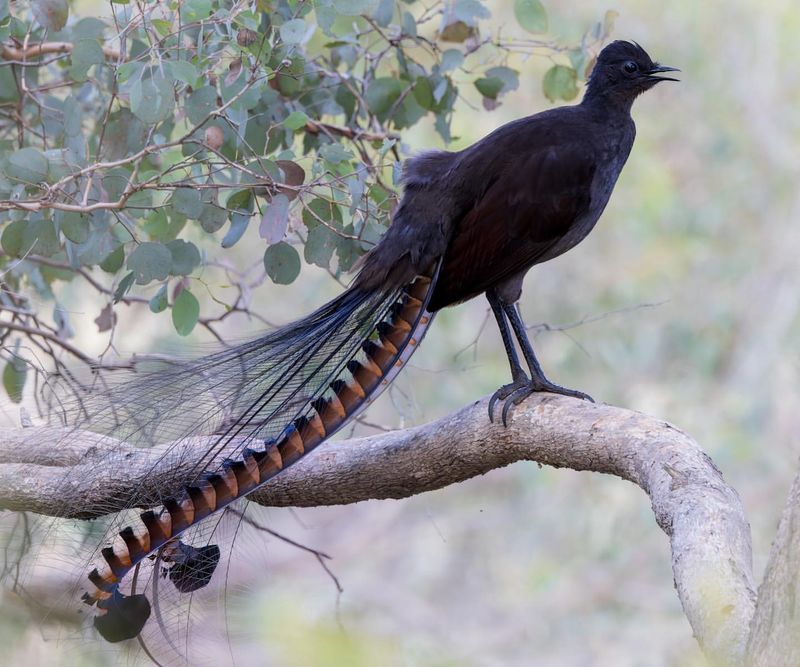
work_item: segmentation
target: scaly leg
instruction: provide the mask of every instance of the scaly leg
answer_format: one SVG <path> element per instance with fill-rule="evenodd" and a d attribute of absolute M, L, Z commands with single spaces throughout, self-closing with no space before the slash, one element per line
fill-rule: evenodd
<path fill-rule="evenodd" d="M 554 383 L 547 379 L 536 357 L 518 308 L 517 304 L 506 304 L 492 291 L 488 291 L 487 295 L 498 323 L 511 367 L 513 382 L 500 388 L 491 398 L 489 408 L 491 420 L 493 407 L 498 400 L 504 401 L 502 416 L 503 425 L 507 427 L 507 418 L 511 409 L 535 392 L 551 392 L 594 402 L 591 396 L 580 391 L 568 389 Z M 508 328 L 509 322 L 531 373 L 530 380 L 521 368 L 516 350 L 513 345 Z"/>
<path fill-rule="evenodd" d="M 512 383 L 500 387 L 490 398 L 488 409 L 490 421 L 493 421 L 493 411 L 495 404 L 499 401 L 503 401 L 520 389 L 529 385 L 530 381 L 527 375 L 522 368 L 513 340 L 506 315 L 503 310 L 503 304 L 494 290 L 488 290 L 486 294 L 499 328 L 510 366 L 512 377 Z"/>

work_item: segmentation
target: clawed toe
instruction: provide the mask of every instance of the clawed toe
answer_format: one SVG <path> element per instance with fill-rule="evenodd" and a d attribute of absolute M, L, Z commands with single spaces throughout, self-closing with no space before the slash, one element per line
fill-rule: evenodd
<path fill-rule="evenodd" d="M 519 380 L 502 386 L 491 396 L 488 407 L 489 419 L 493 424 L 494 418 L 494 408 L 498 401 L 503 402 L 516 392 L 522 388 L 529 386 L 530 382 L 526 376 L 523 380 Z"/>
<path fill-rule="evenodd" d="M 594 399 L 586 393 L 562 387 L 544 379 L 534 379 L 523 383 L 519 382 L 505 385 L 496 391 L 492 396 L 489 403 L 489 411 L 490 421 L 493 421 L 493 408 L 498 401 L 503 401 L 504 403 L 501 415 L 504 427 L 508 426 L 508 417 L 514 407 L 533 394 L 540 392 L 554 393 L 588 401 L 594 403 Z"/>

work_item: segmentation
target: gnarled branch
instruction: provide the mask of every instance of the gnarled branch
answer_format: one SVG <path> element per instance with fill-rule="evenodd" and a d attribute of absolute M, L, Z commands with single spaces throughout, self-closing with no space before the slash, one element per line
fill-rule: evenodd
<path fill-rule="evenodd" d="M 692 629 L 712 664 L 742 665 L 755 606 L 749 526 L 737 493 L 725 483 L 719 470 L 688 435 L 664 421 L 628 410 L 551 395 L 536 395 L 517 407 L 508 428 L 488 421 L 486 399 L 439 420 L 419 427 L 324 445 L 251 496 L 252 500 L 270 506 L 308 506 L 350 503 L 373 498 L 400 498 L 446 486 L 523 459 L 553 466 L 612 474 L 639 485 L 649 496 L 657 523 L 670 537 L 675 586 Z M 67 450 L 56 456 L 49 449 L 58 431 L 38 428 L 37 447 L 31 447 L 33 429 L 0 432 L 0 508 L 34 511 L 58 516 L 64 512 L 63 483 L 65 467 L 73 480 L 81 480 L 81 488 L 70 490 L 83 500 L 83 516 L 91 516 L 94 507 L 112 508 L 121 498 L 141 504 L 157 503 L 161 483 L 180 477 L 182 466 L 191 466 L 190 450 L 201 448 L 208 439 L 196 438 L 183 441 L 165 457 L 168 447 L 139 450 L 113 440 L 82 433 L 75 433 Z"/>

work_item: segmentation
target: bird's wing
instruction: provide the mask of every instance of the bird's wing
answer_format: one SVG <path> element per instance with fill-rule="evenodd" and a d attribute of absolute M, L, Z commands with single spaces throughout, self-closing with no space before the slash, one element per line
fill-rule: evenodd
<path fill-rule="evenodd" d="M 591 150 L 578 144 L 566 144 L 537 151 L 520 159 L 508 159 L 498 171 L 498 175 L 457 224 L 448 245 L 432 304 L 436 309 L 471 298 L 508 279 L 531 266 L 556 256 L 576 243 L 586 232 L 577 223 L 590 208 L 592 184 L 596 169 L 596 161 Z"/>

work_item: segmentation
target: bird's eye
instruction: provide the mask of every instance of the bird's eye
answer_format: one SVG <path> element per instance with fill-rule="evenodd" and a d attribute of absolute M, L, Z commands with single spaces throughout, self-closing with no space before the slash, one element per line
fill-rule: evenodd
<path fill-rule="evenodd" d="M 625 72 L 629 73 L 633 73 L 637 71 L 638 70 L 638 66 L 635 62 L 631 61 L 628 61 L 624 63 L 623 68 Z"/>

